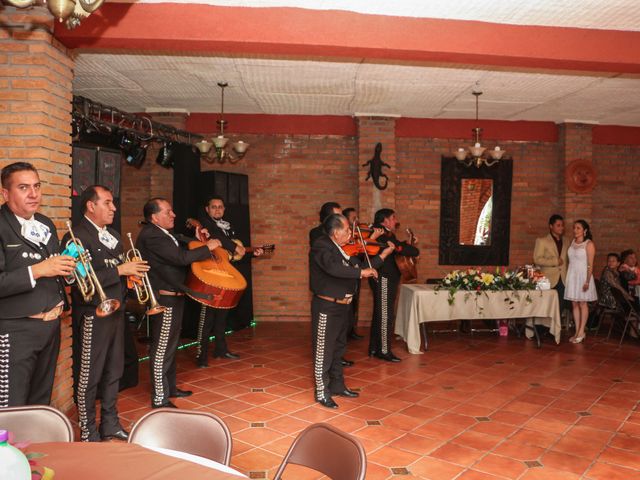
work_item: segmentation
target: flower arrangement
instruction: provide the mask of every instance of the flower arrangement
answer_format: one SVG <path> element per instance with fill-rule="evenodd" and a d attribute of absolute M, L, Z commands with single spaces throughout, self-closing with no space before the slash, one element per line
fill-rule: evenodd
<path fill-rule="evenodd" d="M 506 271 L 506 269 L 497 267 L 494 273 L 483 272 L 481 268 L 469 268 L 465 270 L 455 270 L 447 274 L 436 287 L 436 291 L 443 290 L 448 290 L 448 304 L 453 305 L 458 291 L 465 291 L 465 302 L 471 295 L 475 295 L 476 305 L 478 296 L 483 295 L 487 296 L 487 291 L 496 291 L 505 292 L 505 301 L 512 309 L 516 299 L 520 300 L 519 291 L 527 291 L 525 299 L 529 304 L 532 300 L 528 291 L 536 289 L 536 283 L 526 278 L 522 271 Z M 480 313 L 482 313 L 482 308 L 478 306 Z"/>

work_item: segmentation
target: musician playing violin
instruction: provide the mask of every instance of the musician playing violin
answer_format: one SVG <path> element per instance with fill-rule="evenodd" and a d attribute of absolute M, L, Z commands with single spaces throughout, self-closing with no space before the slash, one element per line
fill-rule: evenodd
<path fill-rule="evenodd" d="M 214 358 L 238 359 L 239 355 L 229 352 L 225 337 L 226 325 L 229 309 L 219 309 L 201 305 L 201 310 L 198 328 L 198 344 L 197 363 L 199 368 L 206 368 L 208 364 L 208 355 L 209 339 L 211 334 L 215 334 L 215 348 L 213 354 Z M 207 202 L 205 206 L 206 215 L 202 216 L 201 221 L 203 227 L 208 231 L 210 238 L 218 240 L 229 253 L 244 257 L 246 253 L 245 247 L 239 243 L 234 242 L 237 238 L 231 224 L 224 219 L 225 207 L 223 199 L 218 196 L 212 196 Z M 252 255 L 256 257 L 264 253 L 263 248 L 255 248 Z"/>
<path fill-rule="evenodd" d="M 165 311 L 150 317 L 151 334 L 150 367 L 152 390 L 152 408 L 168 407 L 177 408 L 168 398 L 190 396 L 192 391 L 178 389 L 176 383 L 176 354 L 180 335 L 184 305 L 184 293 L 189 290 L 184 284 L 189 267 L 193 262 L 205 260 L 211 257 L 211 251 L 221 246 L 221 242 L 216 239 L 209 239 L 205 245 L 192 250 L 188 250 L 188 241 L 193 239 L 169 232 L 173 229 L 176 216 L 171 205 L 166 199 L 157 197 L 149 200 L 143 207 L 143 212 L 146 223 L 138 235 L 136 246 L 142 256 L 150 264 L 149 279 L 160 304 L 166 307 Z M 197 291 L 188 294 L 197 296 Z"/>
<path fill-rule="evenodd" d="M 358 225 L 358 213 L 355 208 L 349 207 L 342 211 L 343 216 L 348 220 L 352 233 L 352 239 L 348 245 L 353 248 L 353 252 L 345 247 L 348 254 L 358 254 L 363 255 L 364 251 L 362 244 L 356 237 L 360 234 L 365 238 L 367 243 L 373 244 L 377 244 L 377 238 L 384 233 L 384 229 L 374 229 L 360 225 L 354 233 L 354 225 Z M 349 316 L 349 326 L 347 335 L 349 339 L 355 340 L 359 340 L 365 337 L 356 333 L 356 326 L 358 318 L 360 282 L 357 282 Z M 376 255 L 381 247 L 378 246 L 366 252 L 372 255 Z M 353 362 L 345 361 L 351 363 Z"/>
<path fill-rule="evenodd" d="M 311 306 L 315 399 L 323 406 L 329 408 L 338 408 L 337 403 L 333 400 L 333 396 L 358 397 L 358 393 L 348 389 L 345 385 L 341 360 L 346 346 L 346 332 L 348 327 L 350 307 L 355 291 L 356 283 L 362 278 L 378 277 L 376 269 L 395 248 L 391 244 L 379 254 L 370 259 L 371 265 L 357 257 L 347 255 L 342 248 L 350 240 L 351 232 L 345 217 L 340 214 L 330 214 L 323 223 L 325 233 L 314 242 L 309 254 L 310 288 L 314 295 Z"/>
<path fill-rule="evenodd" d="M 393 327 L 395 300 L 401 277 L 401 273 L 395 261 L 395 255 L 401 255 L 415 257 L 419 256 L 419 250 L 414 246 L 406 242 L 399 242 L 394 233 L 399 225 L 395 210 L 384 208 L 377 211 L 374 217 L 374 228 L 382 228 L 384 232 L 377 240 L 382 243 L 390 242 L 396 246 L 395 250 L 385 258 L 384 262 L 378 270 L 379 277 L 377 282 L 369 281 L 374 297 L 374 309 L 370 335 L 369 354 L 386 361 L 393 362 L 400 362 L 399 358 L 392 353 L 389 341 Z"/>

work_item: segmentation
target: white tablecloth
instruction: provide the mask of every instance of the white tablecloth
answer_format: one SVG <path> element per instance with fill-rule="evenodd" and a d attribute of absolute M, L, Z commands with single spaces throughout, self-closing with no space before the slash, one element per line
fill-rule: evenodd
<path fill-rule="evenodd" d="M 395 333 L 406 341 L 409 353 L 420 353 L 420 333 L 419 324 L 425 322 L 473 319 L 535 318 L 535 323 L 549 327 L 551 334 L 555 337 L 556 343 L 560 342 L 561 327 L 558 296 L 556 290 L 485 292 L 478 296 L 472 292 L 457 291 L 453 305 L 448 304 L 448 290 L 435 291 L 434 285 L 401 285 L 395 329 Z M 508 296 L 514 303 L 504 302 Z M 526 300 L 527 294 L 531 297 L 531 303 Z M 527 332 L 527 336 L 533 335 Z"/>
<path fill-rule="evenodd" d="M 216 470 L 223 472 L 237 475 L 244 478 L 249 478 L 241 473 L 225 465 L 215 461 L 195 455 L 166 448 L 146 446 L 145 448 L 170 456 L 192 462 Z"/>

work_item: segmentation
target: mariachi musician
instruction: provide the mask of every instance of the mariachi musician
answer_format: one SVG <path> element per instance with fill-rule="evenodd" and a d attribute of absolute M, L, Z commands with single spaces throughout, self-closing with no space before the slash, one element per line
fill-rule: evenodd
<path fill-rule="evenodd" d="M 213 354 L 214 358 L 238 359 L 239 355 L 229 351 L 227 345 L 225 337 L 226 324 L 229 308 L 215 308 L 202 304 L 198 327 L 198 339 L 197 364 L 200 369 L 208 366 L 208 356 L 209 338 L 213 332 L 215 339 L 215 348 Z M 223 218 L 225 211 L 224 200 L 219 196 L 211 196 L 205 206 L 206 215 L 202 217 L 202 227 L 206 229 L 210 238 L 219 240 L 223 247 L 231 255 L 242 258 L 246 253 L 245 247 L 239 242 L 231 224 Z M 252 256 L 259 256 L 263 254 L 263 248 L 255 248 Z"/>
<path fill-rule="evenodd" d="M 323 226 L 325 233 L 315 241 L 309 253 L 310 288 L 314 295 L 311 304 L 315 398 L 318 403 L 327 408 L 338 408 L 337 403 L 333 399 L 334 395 L 354 398 L 360 395 L 346 387 L 343 374 L 342 356 L 346 347 L 346 333 L 349 323 L 350 306 L 355 292 L 356 282 L 363 278 L 378 277 L 376 269 L 395 247 L 390 243 L 386 249 L 370 259 L 370 264 L 363 262 L 358 256 L 349 256 L 343 249 L 352 235 L 345 217 L 340 214 L 331 214 L 325 219 Z"/>
<path fill-rule="evenodd" d="M 184 293 L 189 290 L 184 284 L 188 266 L 197 261 L 205 260 L 211 257 L 211 251 L 221 246 L 220 240 L 209 239 L 204 246 L 191 250 L 187 246 L 189 238 L 169 232 L 174 227 L 175 215 L 169 202 L 165 199 L 157 197 L 149 200 L 143 207 L 145 223 L 135 243 L 141 255 L 150 265 L 149 279 L 160 304 L 167 307 L 162 313 L 150 316 L 151 332 L 150 363 L 152 390 L 152 408 L 170 407 L 177 408 L 168 398 L 191 396 L 191 391 L 178 389 L 176 382 L 176 354 L 180 335 L 184 305 Z M 189 294 L 197 295 L 196 291 Z"/>
<path fill-rule="evenodd" d="M 0 210 L 0 408 L 36 404 L 46 405 L 50 403 L 60 342 L 60 315 L 66 302 L 62 277 L 70 275 L 76 266 L 73 257 L 55 255 L 60 248 L 55 226 L 49 218 L 37 212 L 42 198 L 40 178 L 36 169 L 30 163 L 18 162 L 3 167 L 1 174 L 2 193 L 5 201 Z"/>
<path fill-rule="evenodd" d="M 392 353 L 389 340 L 393 324 L 396 294 L 400 283 L 401 273 L 395 261 L 395 255 L 401 255 L 416 258 L 419 254 L 419 250 L 414 246 L 406 242 L 399 242 L 395 235 L 398 223 L 395 211 L 386 207 L 375 212 L 373 228 L 382 228 L 384 232 L 377 240 L 382 243 L 390 242 L 396 245 L 396 249 L 390 255 L 386 257 L 383 264 L 379 269 L 379 277 L 377 282 L 369 281 L 374 297 L 374 309 L 370 333 L 369 354 L 386 361 L 393 362 L 400 362 L 399 358 Z"/>
<path fill-rule="evenodd" d="M 68 232 L 61 243 L 65 250 L 69 242 L 79 241 L 83 249 L 88 253 L 95 278 L 104 292 L 105 298 L 114 300 L 115 311 L 103 315 L 99 309 L 103 300 L 97 292 L 91 297 L 86 297 L 77 280 L 72 286 L 73 367 L 75 398 L 78 412 L 81 441 L 95 442 L 111 438 L 127 440 L 128 434 L 119 421 L 116 402 L 124 364 L 124 309 L 127 290 L 126 281 L 127 276 L 141 276 L 150 269 L 144 261 L 125 262 L 119 233 L 111 227 L 116 209 L 111 191 L 106 186 L 94 185 L 89 187 L 79 196 L 83 217 L 78 224 L 73 226 L 73 240 Z M 101 401 L 100 428 L 96 427 L 96 398 L 99 394 Z"/>
<path fill-rule="evenodd" d="M 325 234 L 323 226 L 323 223 L 326 218 L 332 214 L 341 214 L 341 207 L 339 203 L 335 202 L 325 202 L 321 207 L 319 213 L 319 217 L 320 223 L 315 227 L 309 231 L 309 246 L 311 247 L 315 241 L 320 237 Z"/>

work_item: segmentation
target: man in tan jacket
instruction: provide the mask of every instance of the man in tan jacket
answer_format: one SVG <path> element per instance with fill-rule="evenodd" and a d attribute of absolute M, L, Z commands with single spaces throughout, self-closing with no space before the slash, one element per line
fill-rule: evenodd
<path fill-rule="evenodd" d="M 562 216 L 555 214 L 549 218 L 549 234 L 543 237 L 536 239 L 533 257 L 535 264 L 540 267 L 542 272 L 549 280 L 552 288 L 557 290 L 560 302 L 560 309 L 562 312 L 562 307 L 564 300 L 564 295 L 567 267 L 567 256 L 568 242 L 564 241 L 563 237 L 564 229 L 564 220 Z"/>

